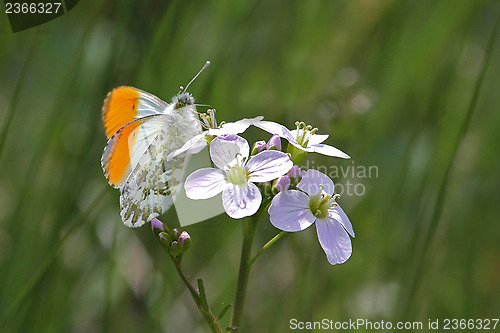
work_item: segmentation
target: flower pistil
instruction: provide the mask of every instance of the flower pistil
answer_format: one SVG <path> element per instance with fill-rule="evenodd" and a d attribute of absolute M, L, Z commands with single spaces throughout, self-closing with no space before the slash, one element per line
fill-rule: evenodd
<path fill-rule="evenodd" d="M 338 194 L 331 195 L 325 192 L 321 184 L 322 192 L 316 195 L 311 196 L 310 201 L 309 207 L 312 214 L 316 217 L 320 219 L 324 219 L 328 215 L 330 210 L 332 206 L 336 206 L 338 205 L 335 200 L 341 196 Z"/>
<path fill-rule="evenodd" d="M 226 172 L 226 180 L 230 183 L 234 184 L 235 185 L 244 185 L 248 183 L 249 177 L 248 173 L 245 167 L 244 168 L 245 161 L 244 157 L 241 161 L 237 157 L 237 162 L 234 166 L 227 167 Z"/>
<path fill-rule="evenodd" d="M 219 125 L 218 127 L 215 115 L 215 111 L 214 109 L 210 109 L 205 113 L 200 114 L 200 117 L 203 123 L 202 124 L 203 127 L 207 129 L 213 128 L 212 129 L 218 128 L 221 126 Z"/>
<path fill-rule="evenodd" d="M 300 122 L 296 121 L 295 124 L 297 128 L 296 133 L 296 140 L 301 146 L 305 148 L 308 146 L 309 140 L 313 134 L 314 135 L 318 130 L 318 128 L 314 128 L 310 125 L 306 125 L 304 122 Z"/>

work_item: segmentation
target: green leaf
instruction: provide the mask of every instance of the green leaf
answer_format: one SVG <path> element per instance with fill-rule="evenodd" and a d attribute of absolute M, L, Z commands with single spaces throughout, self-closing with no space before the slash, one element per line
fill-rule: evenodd
<path fill-rule="evenodd" d="M 201 303 L 204 310 L 207 311 L 209 310 L 208 304 L 205 291 L 204 285 L 202 279 L 198 279 L 198 285 L 200 297 Z"/>
<path fill-rule="evenodd" d="M 217 321 L 218 321 L 223 318 L 223 317 L 232 306 L 232 304 L 229 304 L 225 307 L 224 307 L 217 317 Z"/>

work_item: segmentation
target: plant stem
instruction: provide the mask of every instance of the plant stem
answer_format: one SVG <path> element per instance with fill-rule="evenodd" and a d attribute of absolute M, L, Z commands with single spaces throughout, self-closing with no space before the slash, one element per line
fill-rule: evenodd
<path fill-rule="evenodd" d="M 4 147 L 9 130 L 19 99 L 19 95 L 23 85 L 28 75 L 27 74 L 28 68 L 29 68 L 40 43 L 40 35 L 41 37 L 40 29 L 37 29 L 37 31 L 29 52 L 25 61 L 18 79 L 17 80 L 11 100 L 10 104 L 6 109 L 6 115 L 3 127 L 0 133 L 0 158 L 1 158 Z"/>
<path fill-rule="evenodd" d="M 477 108 L 478 101 L 485 75 L 490 63 L 495 43 L 499 32 L 500 22 L 500 15 L 498 15 L 490 34 L 483 59 L 482 63 L 466 113 L 464 120 L 461 124 L 453 143 L 452 149 L 452 153 L 445 166 L 444 175 L 441 181 L 435 202 L 434 208 L 430 219 L 427 223 L 424 231 L 425 237 L 423 242 L 415 252 L 415 262 L 412 272 L 407 294 L 401 307 L 402 314 L 402 318 L 406 318 L 410 313 L 414 312 L 412 307 L 421 281 L 425 271 L 425 261 L 427 258 L 428 252 L 442 216 L 445 201 L 452 169 L 460 146 L 468 130 L 474 112 Z"/>
<path fill-rule="evenodd" d="M 250 260 L 250 265 L 252 265 L 259 256 L 272 245 L 282 237 L 288 233 L 285 231 L 281 231 L 280 233 L 275 236 L 262 247 L 259 251 L 259 252 L 254 255 Z"/>
<path fill-rule="evenodd" d="M 75 233 L 78 229 L 86 223 L 91 213 L 94 213 L 100 203 L 101 203 L 106 191 L 100 191 L 84 211 L 74 218 L 72 222 L 68 224 L 69 226 L 66 232 L 61 237 L 57 244 L 47 253 L 39 268 L 24 285 L 8 308 L 2 312 L 2 316 L 0 319 L 0 331 L 8 331 L 7 327 L 13 320 L 13 316 L 20 311 L 22 305 L 26 306 L 26 303 L 30 296 L 32 296 L 40 282 L 46 275 L 49 270 L 55 263 L 60 254 L 59 251 L 65 243 L 67 239 Z"/>
<path fill-rule="evenodd" d="M 198 308 L 205 318 L 211 329 L 215 333 L 223 333 L 222 329 L 216 321 L 217 320 L 209 308 L 205 309 L 204 310 L 200 296 L 197 290 L 193 286 L 189 280 L 183 272 L 181 266 L 181 260 L 174 260 L 175 266 L 179 275 L 190 292 L 192 297 L 196 304 Z"/>
<path fill-rule="evenodd" d="M 238 332 L 240 327 L 240 323 L 243 312 L 247 286 L 251 266 L 250 257 L 253 239 L 255 232 L 255 227 L 257 219 L 253 219 L 248 217 L 243 221 L 243 240 L 241 252 L 239 273 L 238 278 L 237 285 L 230 323 L 230 327 L 234 332 Z M 259 214 L 253 215 L 258 216 Z"/>

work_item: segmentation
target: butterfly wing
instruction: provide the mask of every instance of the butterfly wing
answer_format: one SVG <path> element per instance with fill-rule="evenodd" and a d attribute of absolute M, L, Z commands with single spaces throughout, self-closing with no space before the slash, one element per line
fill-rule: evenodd
<path fill-rule="evenodd" d="M 165 212 L 171 205 L 183 178 L 185 165 L 188 157 L 185 153 L 172 158 L 167 158 L 169 154 L 180 147 L 186 142 L 202 130 L 193 124 L 184 124 L 175 117 L 170 115 L 162 115 L 160 119 L 163 123 L 160 130 L 149 144 L 146 150 L 141 156 L 137 164 L 121 189 L 120 203 L 122 220 L 128 227 L 139 227 L 153 218 Z"/>
<path fill-rule="evenodd" d="M 125 183 L 134 169 L 138 166 L 139 161 L 146 152 L 149 146 L 161 132 L 165 123 L 167 122 L 166 115 L 152 115 L 135 120 L 124 126 L 115 133 L 108 141 L 102 156 L 101 163 L 104 173 L 107 178 L 110 185 L 116 188 L 121 188 Z"/>
<path fill-rule="evenodd" d="M 108 138 L 108 142 L 104 150 L 101 161 L 102 167 L 110 185 L 121 190 L 120 202 L 122 219 L 127 226 L 134 227 L 139 227 L 150 219 L 163 213 L 173 204 L 172 196 L 176 191 L 182 178 L 186 160 L 186 154 L 181 155 L 168 159 L 167 156 L 190 139 L 201 132 L 201 127 L 195 115 L 194 99 L 188 99 L 189 103 L 184 103 L 184 107 L 178 109 L 176 103 L 168 104 L 152 94 L 130 87 L 118 87 L 108 94 L 103 107 L 103 120 Z"/>
<path fill-rule="evenodd" d="M 102 111 L 102 115 L 107 137 L 109 139 L 119 130 L 136 119 L 158 114 L 162 114 L 169 104 L 157 97 L 151 94 L 136 88 L 125 86 L 113 89 L 106 97 Z"/>

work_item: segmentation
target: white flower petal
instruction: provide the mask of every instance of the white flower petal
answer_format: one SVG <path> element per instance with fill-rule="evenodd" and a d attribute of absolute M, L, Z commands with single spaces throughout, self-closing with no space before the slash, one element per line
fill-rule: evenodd
<path fill-rule="evenodd" d="M 329 135 L 327 134 L 314 134 L 312 135 L 308 134 L 309 136 L 309 141 L 308 145 L 311 145 L 320 143 L 328 139 Z M 290 131 L 294 138 L 297 138 L 297 131 L 296 129 Z"/>
<path fill-rule="evenodd" d="M 311 196 L 321 193 L 321 189 L 320 185 L 322 185 L 325 192 L 331 195 L 335 194 L 334 193 L 334 184 L 332 180 L 326 175 L 314 169 L 310 169 L 302 172 L 302 179 L 297 186 L 300 189 L 307 193 Z"/>
<path fill-rule="evenodd" d="M 258 210 L 262 201 L 262 197 L 260 192 L 256 185 L 252 183 L 248 183 L 245 185 L 237 185 L 229 184 L 224 190 L 222 194 L 223 205 L 224 209 L 229 216 L 235 219 L 238 219 L 255 214 Z"/>
<path fill-rule="evenodd" d="M 184 185 L 187 197 L 191 199 L 207 199 L 213 197 L 223 191 L 226 185 L 226 182 L 224 177 L 224 173 L 220 170 L 213 168 L 203 168 L 198 170 L 197 170 L 188 176 Z"/>
<path fill-rule="evenodd" d="M 343 226 L 352 237 L 356 237 L 351 223 L 349 219 L 343 210 L 339 205 L 333 205 L 329 212 L 329 217 L 343 225 Z"/>
<path fill-rule="evenodd" d="M 351 157 L 340 150 L 332 146 L 327 145 L 323 144 L 316 144 L 314 145 L 308 145 L 308 147 L 307 148 L 303 148 L 304 151 L 310 152 L 314 152 L 322 154 L 328 156 L 338 157 L 348 159 Z"/>
<path fill-rule="evenodd" d="M 323 135 L 319 134 L 313 134 L 310 138 L 309 137 L 308 146 L 313 145 L 319 144 L 325 141 L 329 136 L 328 134 Z"/>
<path fill-rule="evenodd" d="M 168 155 L 167 159 L 170 159 L 188 150 L 190 154 L 195 154 L 208 145 L 207 140 L 206 142 L 205 138 L 209 132 L 205 131 L 197 135 L 191 139 L 186 142 L 182 147 L 174 151 Z"/>
<path fill-rule="evenodd" d="M 253 125 L 264 130 L 272 134 L 275 134 L 289 141 L 295 141 L 295 138 L 288 129 L 284 126 L 280 124 L 274 122 L 266 121 L 261 121 Z"/>
<path fill-rule="evenodd" d="M 243 138 L 236 135 L 223 135 L 216 138 L 211 142 L 210 147 L 210 154 L 211 158 L 214 163 L 218 168 L 223 169 L 229 165 L 233 165 L 237 162 L 237 158 L 248 157 L 249 153 L 249 146 L 247 141 Z"/>
<path fill-rule="evenodd" d="M 210 155 L 212 160 L 216 166 L 220 169 L 225 169 L 226 166 L 236 164 L 238 155 L 241 148 L 236 144 L 232 142 L 224 141 L 221 142 L 213 140 L 210 146 Z"/>
<path fill-rule="evenodd" d="M 221 128 L 213 129 L 209 129 L 209 134 L 219 136 L 225 134 L 239 134 L 244 132 L 250 126 L 255 124 L 259 122 L 263 119 L 263 116 L 259 116 L 254 118 L 249 119 L 245 118 L 237 121 L 233 123 L 224 123 Z"/>
<path fill-rule="evenodd" d="M 309 136 L 308 146 L 311 145 L 315 144 L 319 144 L 326 140 L 329 136 L 328 134 L 324 135 L 316 134 L 314 134 Z M 290 132 L 295 140 L 296 139 L 298 131 L 296 129 L 290 131 Z M 299 149 L 301 147 L 303 147 L 299 145 Z"/>
<path fill-rule="evenodd" d="M 275 179 L 287 173 L 292 168 L 293 164 L 288 155 L 282 152 L 273 150 L 269 151 L 263 151 L 252 157 L 246 164 L 246 168 L 250 175 L 249 177 L 249 181 L 256 182 L 263 182 Z"/>
<path fill-rule="evenodd" d="M 271 223 L 278 229 L 290 232 L 294 232 L 304 230 L 313 224 L 316 218 L 311 212 L 309 208 L 309 204 L 310 198 L 303 192 L 295 190 L 290 190 L 288 191 L 280 192 L 274 197 L 268 210 Z"/>
<path fill-rule="evenodd" d="M 294 139 L 292 140 L 288 140 L 289 143 L 295 147 L 301 150 L 306 151 L 307 151 L 307 148 L 305 148 L 301 145 Z"/>
<path fill-rule="evenodd" d="M 334 220 L 330 219 L 324 220 L 317 219 L 316 223 L 317 233 L 320 244 L 327 256 L 328 261 L 333 265 L 345 262 L 351 255 L 352 251 L 352 247 L 350 238 L 343 226 Z"/>

